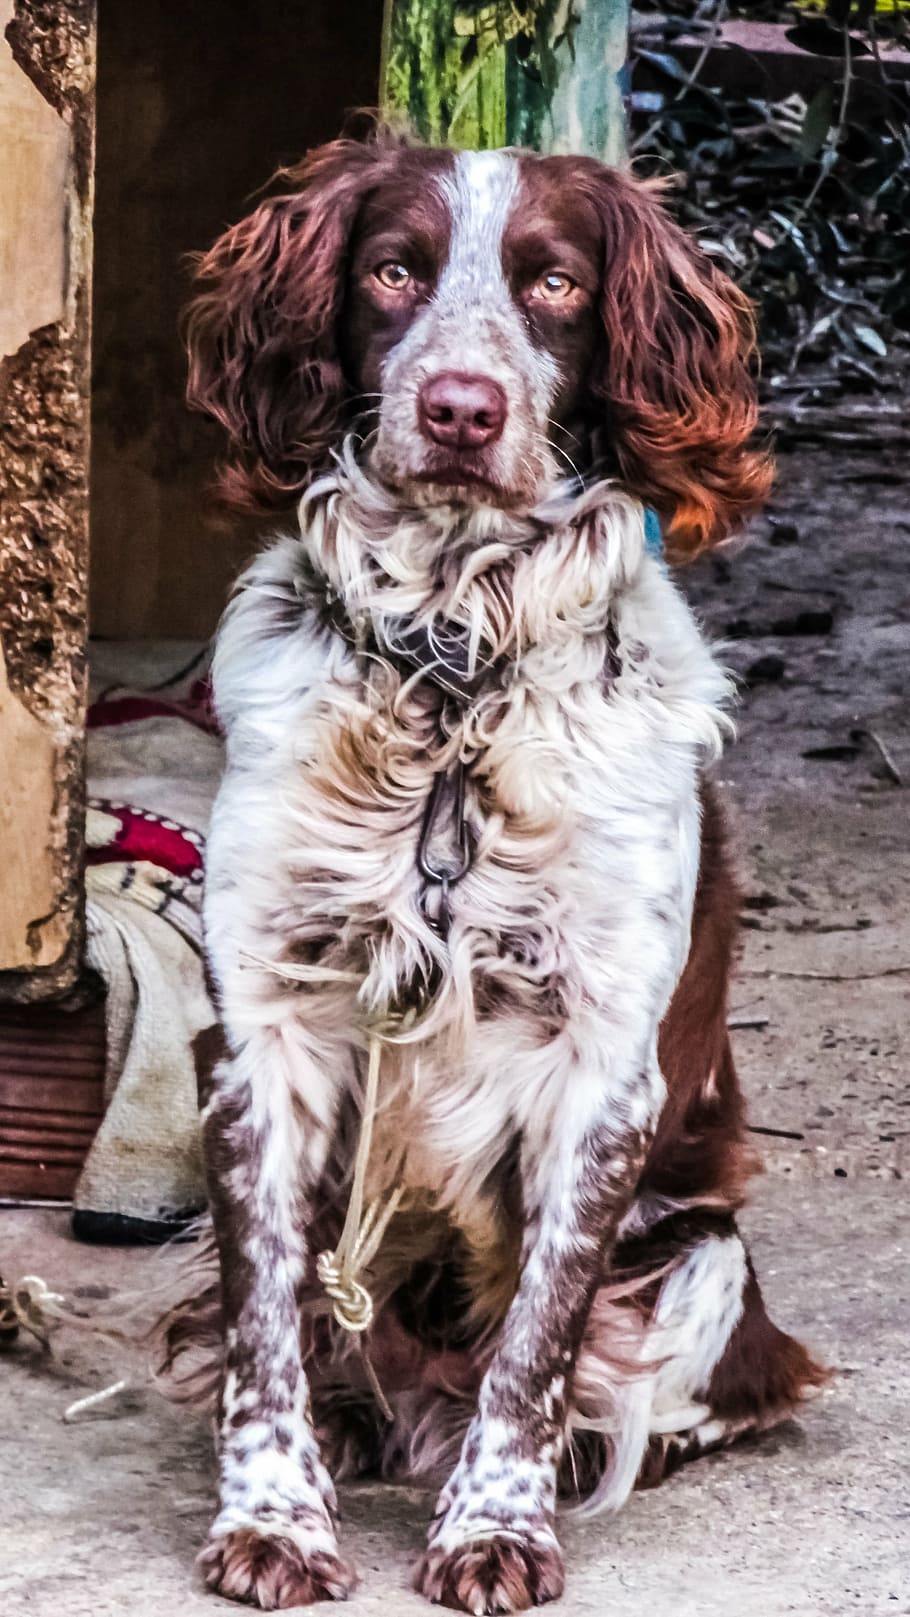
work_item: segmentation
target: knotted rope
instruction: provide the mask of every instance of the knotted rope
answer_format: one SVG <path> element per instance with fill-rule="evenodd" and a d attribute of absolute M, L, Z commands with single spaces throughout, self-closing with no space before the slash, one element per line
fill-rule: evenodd
<path fill-rule="evenodd" d="M 20 1326 L 35 1337 L 46 1350 L 49 1345 L 49 1326 L 55 1322 L 70 1322 L 73 1317 L 63 1306 L 65 1300 L 62 1295 L 51 1290 L 41 1276 L 25 1275 L 7 1285 L 0 1278 L 0 1331 L 6 1339 L 12 1340 Z"/>
<path fill-rule="evenodd" d="M 383 1199 L 373 1200 L 364 1213 L 364 1197 L 378 1097 L 382 1042 L 379 1034 L 371 1034 L 369 1041 L 368 1067 L 360 1131 L 350 1196 L 341 1235 L 334 1251 L 327 1250 L 317 1255 L 317 1275 L 331 1303 L 334 1318 L 342 1328 L 360 1337 L 364 1366 L 376 1399 L 387 1420 L 393 1420 L 393 1414 L 384 1395 L 362 1339 L 374 1320 L 375 1306 L 372 1296 L 360 1277 L 377 1252 L 387 1228 L 403 1197 L 405 1187 L 398 1185 Z"/>
<path fill-rule="evenodd" d="M 335 1250 L 319 1253 L 316 1263 L 317 1275 L 331 1303 L 334 1317 L 340 1326 L 360 1338 L 364 1366 L 378 1405 L 389 1422 L 394 1418 L 362 1340 L 375 1318 L 374 1299 L 361 1277 L 375 1257 L 390 1222 L 402 1200 L 405 1188 L 398 1184 L 384 1198 L 376 1199 L 364 1210 L 365 1191 L 377 1105 L 382 1043 L 380 1035 L 370 1035 L 366 1086 L 351 1191 L 342 1231 Z M 7 1286 L 0 1279 L 0 1336 L 11 1341 L 20 1325 L 48 1348 L 51 1324 L 83 1325 L 91 1330 L 92 1324 L 67 1310 L 63 1296 L 50 1290 L 42 1278 L 30 1274 Z M 73 1419 L 87 1409 L 115 1395 L 130 1384 L 120 1380 L 113 1385 L 77 1401 L 64 1413 L 64 1420 Z"/>

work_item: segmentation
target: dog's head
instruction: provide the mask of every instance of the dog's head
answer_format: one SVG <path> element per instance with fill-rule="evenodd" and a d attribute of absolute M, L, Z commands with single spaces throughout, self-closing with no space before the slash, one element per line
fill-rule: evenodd
<path fill-rule="evenodd" d="M 379 138 L 367 143 L 341 140 L 322 148 L 283 176 L 290 188 L 224 235 L 198 265 L 202 290 L 189 315 L 190 400 L 225 425 L 233 447 L 224 492 L 240 504 L 272 507 L 290 504 L 355 423 L 377 476 L 410 503 L 455 502 L 528 509 L 568 470 L 609 472 L 665 518 L 671 552 L 683 557 L 723 538 L 765 497 L 769 476 L 766 458 L 746 447 L 757 417 L 750 370 L 755 334 L 748 301 L 663 212 L 655 188 L 589 159 L 513 153 L 452 153 Z"/>

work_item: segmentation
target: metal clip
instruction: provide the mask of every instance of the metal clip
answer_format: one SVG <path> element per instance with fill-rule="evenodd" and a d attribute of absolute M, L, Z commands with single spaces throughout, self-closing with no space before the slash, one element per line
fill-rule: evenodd
<path fill-rule="evenodd" d="M 459 758 L 451 770 L 437 772 L 426 806 L 417 854 L 418 867 L 425 880 L 439 888 L 439 914 L 433 923 L 440 932 L 446 932 L 451 918 L 449 897 L 451 887 L 463 879 L 471 867 L 473 855 L 465 813 L 465 795 L 466 765 Z M 431 860 L 431 844 L 443 804 L 447 788 L 450 784 L 453 788 L 452 817 L 458 860 L 454 867 L 438 868 Z"/>

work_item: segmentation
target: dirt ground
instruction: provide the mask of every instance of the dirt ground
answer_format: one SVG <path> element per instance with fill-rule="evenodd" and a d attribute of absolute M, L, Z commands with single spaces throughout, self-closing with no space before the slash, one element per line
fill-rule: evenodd
<path fill-rule="evenodd" d="M 905 1175 L 910 1169 L 910 1095 L 905 1054 L 910 992 L 910 868 L 906 816 L 910 781 L 910 506 L 901 472 L 876 458 L 805 450 L 782 458 L 777 498 L 741 553 L 706 560 L 685 581 L 709 633 L 728 642 L 727 661 L 744 677 L 738 739 L 718 772 L 735 822 L 743 886 L 743 948 L 733 1004 L 739 1062 L 766 1167 L 745 1222 L 773 1313 L 812 1343 L 838 1375 L 800 1422 L 685 1470 L 655 1493 L 636 1496 L 618 1519 L 565 1528 L 571 1580 L 556 1612 L 630 1617 L 839 1617 L 910 1613 L 910 1485 L 906 1465 L 910 1300 Z M 0 1610 L 15 1617 L 192 1617 L 230 1606 L 199 1591 L 191 1568 L 212 1504 L 211 1449 L 205 1424 L 137 1385 L 102 1413 L 63 1425 L 65 1405 L 123 1370 L 122 1351 L 69 1335 L 46 1362 L 29 1342 L 17 1343 L 0 1366 L 0 1452 L 4 1482 Z M 343 1492 L 343 1534 L 363 1577 L 349 1609 L 355 1617 L 424 1611 L 407 1582 L 433 1500 L 417 1491 L 369 1486 Z M 39 1273 L 61 1289 L 147 1284 L 173 1260 L 167 1255 L 79 1248 L 69 1239 L 65 1212 L 0 1210 L 0 1268 Z"/>
<path fill-rule="evenodd" d="M 910 1087 L 900 1035 L 907 1033 L 910 999 L 910 479 L 875 456 L 863 458 L 806 450 L 780 457 L 777 491 L 767 517 L 754 524 L 742 553 L 708 559 L 687 575 L 687 590 L 711 637 L 726 641 L 725 660 L 742 679 L 737 744 L 731 747 L 719 771 L 736 830 L 743 894 L 743 953 L 733 1013 L 768 1017 L 767 1028 L 738 1032 L 737 1051 L 755 1125 L 802 1134 L 800 1141 L 764 1138 L 768 1171 L 802 1178 L 880 1179 L 897 1203 L 904 1194 L 899 1179 L 910 1170 Z"/>

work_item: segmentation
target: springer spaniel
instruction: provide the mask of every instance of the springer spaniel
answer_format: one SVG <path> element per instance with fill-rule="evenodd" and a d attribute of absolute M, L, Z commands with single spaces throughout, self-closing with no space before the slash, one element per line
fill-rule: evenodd
<path fill-rule="evenodd" d="M 207 855 L 206 943 L 224 1030 L 200 1041 L 209 1070 L 204 1127 L 221 1285 L 195 1300 L 197 1320 L 218 1307 L 221 1504 L 201 1561 L 210 1588 L 267 1609 L 347 1595 L 354 1576 L 338 1550 L 333 1476 L 445 1477 L 416 1584 L 431 1600 L 472 1613 L 514 1612 L 559 1596 L 565 1577 L 553 1520 L 559 1493 L 586 1511 L 613 1507 L 681 1462 L 786 1417 L 823 1376 L 802 1347 L 771 1324 L 735 1219 L 750 1165 L 725 1013 L 736 904 L 719 810 L 701 771 L 720 746 L 727 682 L 643 532 L 646 505 L 662 515 L 671 560 L 719 543 L 766 495 L 770 467 L 747 443 L 756 421 L 749 303 L 662 211 L 655 188 L 589 159 L 422 149 L 384 134 L 327 145 L 284 176 L 290 187 L 225 234 L 202 260 L 190 325 L 191 401 L 223 423 L 232 447 L 224 488 L 238 505 L 297 509 L 297 521 L 243 575 L 218 636 L 213 682 L 229 751 Z M 185 1316 L 171 1330 L 176 1349 L 193 1337 Z"/>

